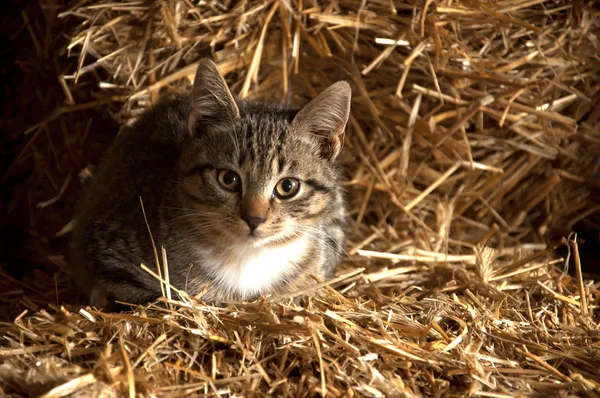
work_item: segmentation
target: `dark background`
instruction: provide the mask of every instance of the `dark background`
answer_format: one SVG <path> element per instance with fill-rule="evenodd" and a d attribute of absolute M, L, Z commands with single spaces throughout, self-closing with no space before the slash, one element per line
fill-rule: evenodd
<path fill-rule="evenodd" d="M 34 302 L 76 302 L 80 299 L 72 287 L 65 268 L 69 235 L 55 236 L 71 219 L 73 208 L 80 186 L 78 174 L 89 163 L 94 163 L 116 135 L 118 125 L 109 117 L 109 113 L 90 109 L 68 112 L 56 118 L 56 109 L 66 106 L 66 97 L 56 77 L 74 70 L 78 58 L 68 57 L 65 49 L 75 21 L 56 17 L 75 2 L 6 0 L 0 3 L 0 86 L 2 90 L 2 116 L 0 120 L 0 281 L 0 289 L 6 294 L 0 294 L 0 319 L 13 316 L 22 311 L 22 305 L 14 306 L 25 297 Z M 92 100 L 93 89 L 87 91 L 73 92 L 77 104 Z M 58 195 L 64 185 L 65 191 L 58 201 L 44 208 L 37 205 Z M 43 126 L 25 135 L 27 130 L 41 122 Z M 73 140 L 84 135 L 86 140 Z"/>

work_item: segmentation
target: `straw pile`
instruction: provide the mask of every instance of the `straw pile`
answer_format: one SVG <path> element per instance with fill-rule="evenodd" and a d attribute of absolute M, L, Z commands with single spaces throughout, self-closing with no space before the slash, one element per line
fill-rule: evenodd
<path fill-rule="evenodd" d="M 174 0 L 151 3 L 140 1 L 82 1 L 68 9 L 55 4 L 50 10 L 63 23 L 68 43 L 56 56 L 66 70 L 59 71 L 60 100 L 46 118 L 25 132 L 31 138 L 9 172 L 21 162 L 35 161 L 30 201 L 63 223 L 44 240 L 68 237 L 71 205 L 79 183 L 93 174 L 93 164 L 118 130 L 106 122 L 107 115 L 124 125 L 164 94 L 188 89 L 198 59 L 207 55 L 217 62 L 235 92 L 246 97 L 301 104 L 338 79 L 347 79 L 353 86 L 353 102 L 343 158 L 352 219 L 345 260 L 336 279 L 315 286 L 318 296 L 295 306 L 287 297 L 266 297 L 254 303 L 234 303 L 219 309 L 188 298 L 165 300 L 166 304 L 132 308 L 132 313 L 109 314 L 76 305 L 64 267 L 66 259 L 55 251 L 44 256 L 59 269 L 55 275 L 21 281 L 3 272 L 0 279 L 6 321 L 0 325 L 0 393 L 10 396 L 213 396 L 485 396 L 600 396 L 600 329 L 598 325 L 598 285 L 584 276 L 577 237 L 569 234 L 577 225 L 597 226 L 598 151 L 600 147 L 599 2 L 534 0 L 472 1 L 385 1 L 336 0 L 322 4 L 307 0 L 198 2 Z M 48 49 L 38 26 L 27 25 L 40 54 Z M 563 238 L 563 256 L 556 254 L 554 237 Z"/>

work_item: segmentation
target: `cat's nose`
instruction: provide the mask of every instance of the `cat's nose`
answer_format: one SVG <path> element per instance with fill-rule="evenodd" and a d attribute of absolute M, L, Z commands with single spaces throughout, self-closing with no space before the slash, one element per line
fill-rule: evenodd
<path fill-rule="evenodd" d="M 244 216 L 243 218 L 249 226 L 251 232 L 254 232 L 259 225 L 265 222 L 265 218 L 264 217 Z"/>

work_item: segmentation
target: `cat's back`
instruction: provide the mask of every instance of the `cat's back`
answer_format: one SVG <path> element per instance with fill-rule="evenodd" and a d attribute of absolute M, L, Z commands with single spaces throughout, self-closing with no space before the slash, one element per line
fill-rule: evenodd
<path fill-rule="evenodd" d="M 189 97 L 175 96 L 161 101 L 141 115 L 137 121 L 122 130 L 104 155 L 89 181 L 84 186 L 82 195 L 75 212 L 76 226 L 73 235 L 71 255 L 72 271 L 76 280 L 86 290 L 86 286 L 91 284 L 89 277 L 93 268 L 102 269 L 98 264 L 110 261 L 122 261 L 129 257 L 138 263 L 142 252 L 147 252 L 149 243 L 146 222 L 155 227 L 158 222 L 158 210 L 177 166 L 178 159 L 187 134 L 187 123 L 189 112 Z M 139 197 L 143 198 L 145 216 L 142 210 Z"/>
<path fill-rule="evenodd" d="M 189 100 L 184 96 L 176 96 L 161 101 L 145 112 L 130 126 L 123 128 L 103 157 L 91 180 L 85 188 L 78 214 L 83 217 L 99 208 L 100 202 L 110 202 L 113 206 L 118 202 L 135 200 L 144 192 L 150 199 L 162 189 L 162 185 L 177 163 L 182 146 L 187 134 L 187 120 L 189 112 Z"/>
<path fill-rule="evenodd" d="M 118 161 L 129 160 L 133 163 L 142 164 L 146 167 L 151 166 L 159 167 L 169 162 L 176 162 L 183 143 L 187 135 L 187 122 L 189 115 L 189 100 L 187 96 L 181 95 L 164 99 L 140 115 L 136 121 L 119 134 L 114 143 L 105 156 L 104 163 L 114 163 L 115 158 L 122 158 Z"/>

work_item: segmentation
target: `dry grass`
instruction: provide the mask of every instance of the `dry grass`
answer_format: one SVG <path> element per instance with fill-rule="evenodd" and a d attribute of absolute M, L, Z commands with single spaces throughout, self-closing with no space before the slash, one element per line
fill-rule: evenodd
<path fill-rule="evenodd" d="M 600 204 L 596 198 L 600 131 L 599 3 L 536 0 L 410 2 L 341 0 L 318 5 L 309 0 L 190 3 L 174 1 L 81 2 L 58 15 L 80 24 L 71 35 L 68 56 L 77 57 L 77 67 L 58 77 L 65 99 L 46 120 L 25 132 L 37 138 L 55 120 L 85 109 L 104 109 L 125 124 L 166 93 L 187 90 L 199 57 L 209 56 L 217 62 L 235 91 L 244 97 L 302 103 L 338 79 L 346 79 L 353 85 L 353 101 L 343 160 L 352 219 L 347 256 L 336 280 L 320 286 L 318 296 L 297 307 L 286 297 L 266 297 L 255 303 L 235 303 L 218 309 L 183 295 L 162 305 L 135 308 L 132 314 L 109 314 L 68 305 L 42 304 L 64 296 L 60 282 L 42 281 L 37 298 L 24 295 L 14 280 L 4 274 L 0 283 L 12 308 L 27 309 L 14 321 L 1 324 L 0 391 L 7 395 L 152 396 L 216 395 L 235 396 L 485 396 L 600 396 L 600 329 L 598 325 L 598 284 L 583 278 L 576 237 L 563 240 L 569 255 L 558 259 L 549 232 L 558 231 L 566 238 L 573 226 L 584 219 L 593 223 Z M 86 140 L 90 122 L 67 131 L 65 150 Z M 40 207 L 60 206 L 65 188 L 72 180 L 54 183 L 56 195 Z M 63 171 L 71 179 L 82 170 Z"/>

